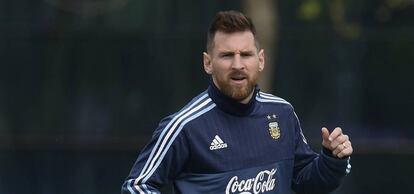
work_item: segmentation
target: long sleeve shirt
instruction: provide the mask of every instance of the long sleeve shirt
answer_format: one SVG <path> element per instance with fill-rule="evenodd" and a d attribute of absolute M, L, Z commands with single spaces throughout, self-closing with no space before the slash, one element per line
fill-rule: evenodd
<path fill-rule="evenodd" d="M 349 158 L 341 159 L 333 157 L 329 150 L 323 150 L 318 154 L 311 150 L 303 134 L 297 117 L 291 104 L 281 98 L 262 92 L 256 88 L 252 99 L 246 104 L 241 104 L 222 94 L 212 82 L 207 90 L 196 97 L 179 111 L 163 119 L 155 131 L 151 140 L 140 153 L 128 177 L 122 186 L 122 193 L 129 194 L 160 193 L 160 188 L 168 182 L 172 181 L 174 193 L 181 194 L 257 194 L 261 193 L 274 194 L 304 193 L 308 194 L 327 193 L 333 190 L 340 184 L 341 180 L 350 170 Z"/>

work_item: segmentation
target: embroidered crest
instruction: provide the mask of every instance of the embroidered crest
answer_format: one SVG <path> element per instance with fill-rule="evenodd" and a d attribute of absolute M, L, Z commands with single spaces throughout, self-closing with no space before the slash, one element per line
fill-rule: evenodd
<path fill-rule="evenodd" d="M 278 122 L 277 121 L 277 117 L 274 113 L 273 115 L 268 115 L 267 118 L 269 122 L 268 127 L 269 125 L 269 132 L 272 138 L 275 139 L 279 139 L 281 134 L 281 133 Z"/>

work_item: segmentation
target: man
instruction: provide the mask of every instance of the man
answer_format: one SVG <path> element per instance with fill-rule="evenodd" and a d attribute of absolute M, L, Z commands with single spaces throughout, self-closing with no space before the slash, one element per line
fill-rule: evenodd
<path fill-rule="evenodd" d="M 323 149 L 320 154 L 314 153 L 308 145 L 292 107 L 288 102 L 278 97 L 260 91 L 256 85 L 258 77 L 264 68 L 264 50 L 259 48 L 254 27 L 250 19 L 237 11 L 224 11 L 217 14 L 209 29 L 207 40 L 207 52 L 203 53 L 204 70 L 213 79 L 207 90 L 196 97 L 180 111 L 162 120 L 148 145 L 141 152 L 122 188 L 123 193 L 160 193 L 159 188 L 169 181 L 173 181 L 173 192 L 183 194 L 247 194 L 272 193 L 276 194 L 301 193 L 327 193 L 335 189 L 350 169 L 349 158 L 353 150 L 348 136 L 343 134 L 340 128 L 335 128 L 331 134 L 326 128 L 322 128 Z"/>

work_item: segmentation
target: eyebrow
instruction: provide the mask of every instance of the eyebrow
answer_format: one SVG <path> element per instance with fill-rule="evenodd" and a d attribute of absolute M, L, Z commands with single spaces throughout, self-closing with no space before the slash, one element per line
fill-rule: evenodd
<path fill-rule="evenodd" d="M 236 53 L 233 51 L 219 51 L 218 54 L 219 55 L 221 56 L 226 55 L 233 55 Z M 246 51 L 241 51 L 240 53 L 241 55 L 252 54 L 255 52 L 250 50 L 244 50 Z"/>
<path fill-rule="evenodd" d="M 218 55 L 222 56 L 229 55 L 233 55 L 236 53 L 232 51 L 221 51 L 223 52 L 218 52 Z"/>

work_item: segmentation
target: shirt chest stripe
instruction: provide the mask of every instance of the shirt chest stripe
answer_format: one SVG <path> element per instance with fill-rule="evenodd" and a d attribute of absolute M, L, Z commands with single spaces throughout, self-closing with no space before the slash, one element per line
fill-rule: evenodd
<path fill-rule="evenodd" d="M 165 147 L 166 144 L 171 145 L 174 139 L 169 140 L 174 131 L 178 128 L 177 127 L 182 121 L 203 108 L 211 102 L 211 98 L 205 99 L 209 95 L 205 94 L 196 101 L 186 108 L 177 114 L 167 125 L 163 130 L 159 137 L 148 158 L 145 165 L 137 179 L 136 178 L 133 185 L 137 185 L 140 180 L 148 174 L 151 170 L 157 168 L 153 166 L 157 161 L 161 161 L 163 159 L 158 157 L 168 150 L 169 146 Z M 201 103 L 199 102 L 204 101 Z M 170 143 L 167 142 L 170 141 Z"/>
<path fill-rule="evenodd" d="M 191 121 L 195 119 L 205 113 L 214 108 L 216 106 L 213 102 L 213 104 L 211 104 L 207 107 L 199 112 L 188 118 L 182 122 L 172 138 L 169 142 L 166 149 L 165 148 L 160 158 L 152 169 L 150 173 L 143 179 L 143 183 L 145 183 L 152 175 L 157 168 L 159 166 L 172 143 L 173 143 L 174 140 L 178 135 L 186 124 Z"/>
<path fill-rule="evenodd" d="M 173 118 L 167 125 L 163 130 L 158 139 L 148 158 L 148 159 L 141 172 L 140 176 L 145 172 L 149 164 L 155 153 L 155 152 L 159 147 L 159 145 L 165 134 L 171 126 L 173 124 L 177 121 L 177 119 L 181 117 L 182 115 L 186 113 L 190 110 L 201 101 L 207 99 L 205 98 L 209 95 L 205 94 L 202 96 L 197 100 L 189 106 L 180 112 L 175 116 Z"/>

